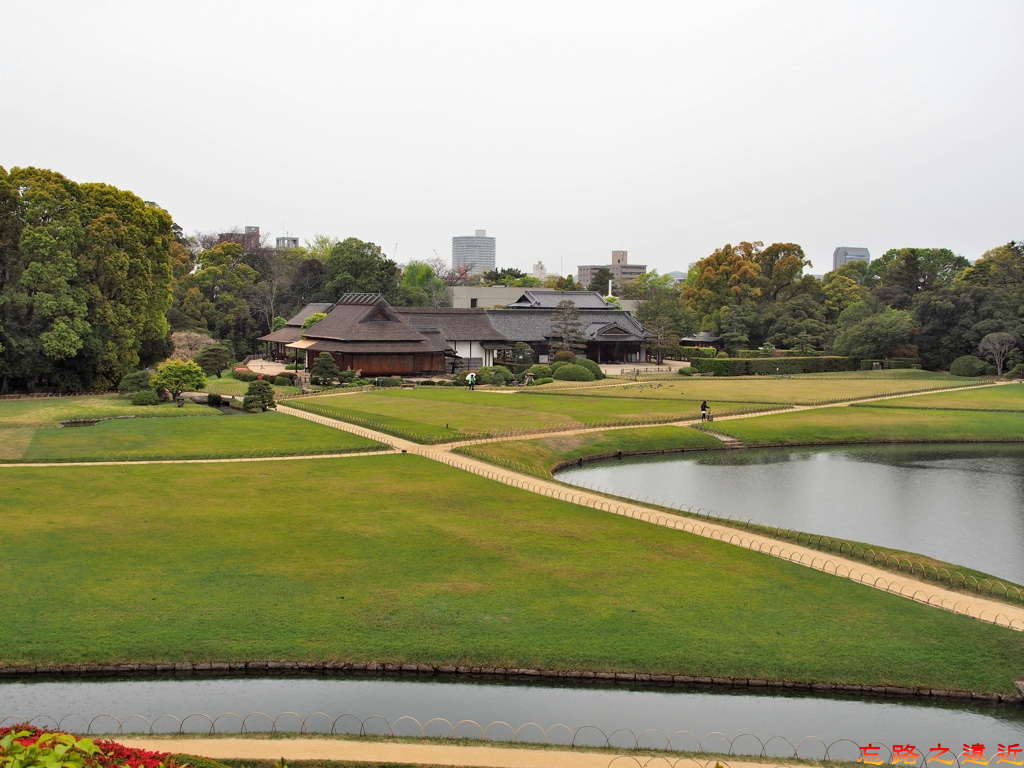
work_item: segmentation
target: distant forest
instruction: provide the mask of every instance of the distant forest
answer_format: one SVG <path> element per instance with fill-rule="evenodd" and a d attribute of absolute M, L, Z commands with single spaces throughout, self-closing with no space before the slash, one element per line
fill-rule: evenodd
<path fill-rule="evenodd" d="M 379 292 L 395 306 L 446 306 L 448 286 L 476 282 L 531 287 L 543 283 L 512 268 L 471 277 L 438 258 L 398 265 L 376 245 L 358 239 L 317 236 L 304 247 L 280 251 L 245 233 L 184 233 L 161 207 L 103 183 L 78 184 L 55 172 L 32 168 L 0 169 L 0 393 L 40 386 L 66 391 L 109 390 L 131 371 L 158 363 L 173 353 L 172 331 L 196 331 L 224 344 L 237 359 L 256 350 L 256 338 L 276 328 L 308 302 L 331 302 L 346 292 Z M 811 354 L 824 351 L 863 358 L 918 357 L 926 369 L 946 369 L 957 357 L 979 353 L 979 344 L 990 334 L 1007 334 L 1013 341 L 1007 364 L 1020 363 L 1024 323 L 1024 243 L 1012 242 L 989 249 L 975 264 L 943 248 L 895 248 L 869 264 L 852 263 L 818 280 L 804 273 L 809 264 L 799 244 L 743 242 L 719 248 L 694 266 L 683 283 L 653 271 L 615 288 L 620 298 L 642 300 L 637 316 L 651 334 L 650 346 L 671 356 L 683 338 L 704 329 L 721 336 L 729 353 L 768 346 Z M 552 277 L 542 285 L 561 290 L 606 290 L 610 276 L 599 272 L 591 286 L 578 286 L 571 277 Z"/>

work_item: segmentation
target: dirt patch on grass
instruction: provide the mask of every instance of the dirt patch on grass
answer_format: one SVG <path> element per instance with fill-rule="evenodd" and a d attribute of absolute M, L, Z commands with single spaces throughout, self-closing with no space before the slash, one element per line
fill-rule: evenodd
<path fill-rule="evenodd" d="M 589 436 L 582 434 L 568 435 L 551 437 L 543 439 L 543 444 L 557 451 L 565 452 L 574 450 L 584 445 Z"/>
<path fill-rule="evenodd" d="M 7 429 L 0 431 L 0 460 L 16 461 L 23 458 L 35 434 L 35 429 Z"/>

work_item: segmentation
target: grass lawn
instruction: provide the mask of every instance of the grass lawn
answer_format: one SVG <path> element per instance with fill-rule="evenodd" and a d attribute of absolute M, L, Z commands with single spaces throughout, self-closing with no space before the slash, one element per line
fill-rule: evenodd
<path fill-rule="evenodd" d="M 209 376 L 207 379 L 207 384 L 204 391 L 225 395 L 237 395 L 244 396 L 248 388 L 249 384 L 230 377 L 223 377 Z M 293 386 L 280 386 L 272 385 L 276 396 L 288 394 L 296 394 L 300 392 L 300 388 Z"/>
<path fill-rule="evenodd" d="M 0 593 L 5 595 L 0 634 L 0 659 L 6 664 L 273 659 L 326 659 L 614 670 L 954 688 L 1012 693 L 1024 669 L 1024 634 L 958 616 L 740 548 L 537 496 L 410 455 L 187 468 L 165 465 L 9 469 L 0 500 Z M 304 488 L 297 502 L 253 495 L 258 488 Z"/>
<path fill-rule="evenodd" d="M 217 410 L 206 408 L 213 414 L 213 418 L 177 419 L 119 419 L 103 421 L 93 426 L 10 431 L 31 434 L 19 456 L 11 448 L 1 449 L 3 459 L 28 461 L 125 459 L 132 458 L 197 458 L 250 455 L 281 455 L 317 452 L 338 452 L 366 449 L 380 444 L 352 434 L 304 420 L 269 412 L 265 413 L 220 415 Z"/>
<path fill-rule="evenodd" d="M 217 416 L 217 410 L 187 402 L 182 409 L 170 402 L 154 406 L 133 406 L 128 397 L 111 394 L 109 395 L 7 400 L 0 400 L 0 430 L 20 428 L 57 427 L 62 420 L 75 419 L 108 418 L 124 415 L 152 417 Z"/>
<path fill-rule="evenodd" d="M 685 400 L 699 403 L 706 399 L 717 413 L 724 413 L 718 406 L 722 403 L 769 403 L 808 404 L 861 398 L 901 392 L 910 392 L 947 387 L 966 386 L 979 380 L 956 378 L 943 374 L 912 370 L 823 374 L 806 374 L 780 378 L 766 376 L 746 377 L 680 377 L 672 381 L 642 382 L 610 387 L 583 388 L 571 391 L 572 396 L 590 398 L 638 398 L 648 400 Z M 527 394 L 538 397 L 546 394 L 542 388 L 537 390 L 527 390 Z"/>
<path fill-rule="evenodd" d="M 1014 441 L 1024 440 L 1024 413 L 1003 413 L 980 411 L 931 410 L 906 408 L 837 407 L 716 422 L 712 426 L 715 432 L 734 437 L 748 444 L 795 444 L 818 443 L 899 442 Z"/>
<path fill-rule="evenodd" d="M 1011 384 L 1002 386 L 988 387 L 944 393 L 936 393 L 903 398 L 897 400 L 866 403 L 861 407 L 955 409 L 1024 412 L 1024 385 Z"/>
<path fill-rule="evenodd" d="M 331 395 L 288 401 L 288 405 L 342 420 L 371 424 L 412 440 L 440 442 L 519 429 L 575 426 L 590 423 L 607 424 L 640 421 L 666 421 L 699 418 L 699 404 L 686 400 L 646 400 L 638 398 L 589 399 L 565 394 L 531 397 L 518 393 L 478 391 L 471 392 L 463 388 L 429 388 L 414 390 L 378 390 L 355 395 Z M 758 407 L 757 403 L 715 403 L 717 415 Z"/>
<path fill-rule="evenodd" d="M 643 451 L 719 448 L 724 444 L 716 438 L 691 428 L 674 426 L 658 426 L 546 437 L 529 440 L 508 440 L 458 448 L 456 452 L 505 466 L 521 465 L 528 472 L 546 476 L 559 464 L 620 451 L 627 453 Z"/>

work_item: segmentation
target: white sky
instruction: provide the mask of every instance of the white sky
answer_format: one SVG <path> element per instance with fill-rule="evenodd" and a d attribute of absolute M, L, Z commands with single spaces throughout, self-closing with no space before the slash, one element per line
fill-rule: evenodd
<path fill-rule="evenodd" d="M 867 246 L 875 257 L 895 246 L 946 246 L 969 258 L 1024 234 L 1024 4 L 1018 0 L 690 2 L 261 2 L 0 2 L 0 165 L 52 167 L 77 181 L 108 182 L 163 205 L 187 232 L 257 225 L 274 234 L 356 236 L 379 244 L 399 261 L 451 254 L 451 237 L 483 229 L 497 238 L 498 265 L 525 269 L 541 258 L 550 271 L 574 272 L 577 264 L 608 263 L 611 249 L 626 248 L 631 262 L 670 272 L 740 239 L 801 243 L 818 273 L 829 270 L 836 245 Z"/>

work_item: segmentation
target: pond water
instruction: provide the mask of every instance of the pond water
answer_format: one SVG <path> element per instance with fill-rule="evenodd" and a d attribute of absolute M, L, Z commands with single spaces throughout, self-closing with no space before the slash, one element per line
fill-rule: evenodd
<path fill-rule="evenodd" d="M 155 731 L 210 731 L 210 721 L 190 714 L 203 713 L 216 720 L 217 732 L 237 732 L 244 717 L 248 731 L 270 730 L 275 717 L 278 731 L 300 731 L 304 720 L 308 731 L 387 733 L 390 726 L 396 735 L 420 735 L 420 726 L 403 716 L 425 723 L 433 718 L 445 718 L 453 725 L 465 719 L 455 734 L 480 738 L 482 728 L 491 723 L 486 738 L 511 741 L 515 727 L 520 741 L 568 743 L 625 748 L 640 747 L 719 751 L 756 755 L 767 742 L 766 753 L 777 756 L 824 757 L 824 746 L 845 738 L 862 745 L 912 743 L 926 750 L 939 744 L 957 749 L 964 743 L 1003 744 L 1024 742 L 1024 706 L 972 702 L 955 704 L 926 699 L 858 699 L 812 695 L 752 694 L 748 692 L 643 688 L 608 685 L 580 686 L 452 682 L 379 678 L 198 678 L 92 682 L 43 681 L 0 683 L 0 725 L 31 718 L 36 725 L 54 725 L 81 732 L 116 732 L 119 724 L 107 712 L 123 721 L 124 732 Z M 830 757 L 853 760 L 860 755 L 856 745 L 842 742 L 830 747 Z M 451 735 L 451 727 L 436 721 L 424 730 L 430 736 Z M 229 712 L 239 716 L 216 717 Z"/>
<path fill-rule="evenodd" d="M 924 554 L 938 559 L 983 571 L 1019 584 L 1024 583 L 1024 447 L 981 445 L 933 446 L 888 446 L 737 450 L 601 461 L 559 472 L 559 480 L 578 485 L 613 489 L 622 495 L 645 496 L 774 525 Z"/>

